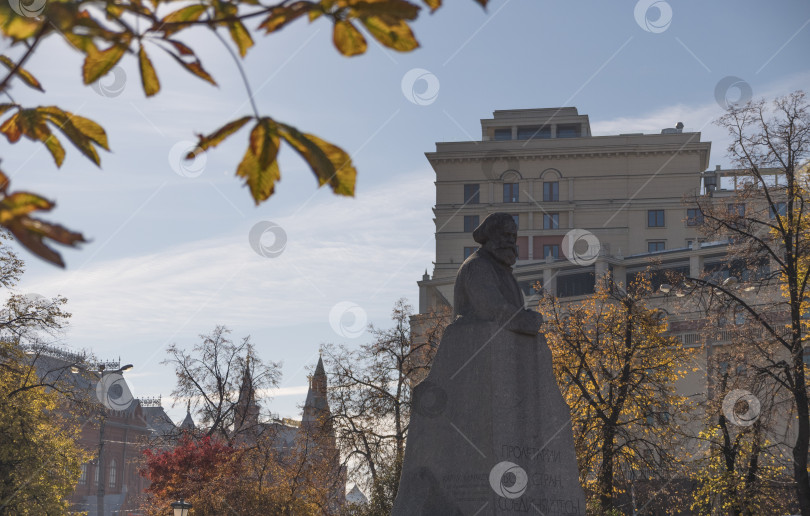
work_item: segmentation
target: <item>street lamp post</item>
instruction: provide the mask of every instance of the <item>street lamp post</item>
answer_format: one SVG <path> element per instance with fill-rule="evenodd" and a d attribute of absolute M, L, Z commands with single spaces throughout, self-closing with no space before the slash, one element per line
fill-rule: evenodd
<path fill-rule="evenodd" d="M 174 516 L 188 516 L 189 511 L 192 507 L 191 503 L 186 501 L 182 498 L 175 502 L 171 503 L 171 508 L 172 506 L 174 512 Z"/>

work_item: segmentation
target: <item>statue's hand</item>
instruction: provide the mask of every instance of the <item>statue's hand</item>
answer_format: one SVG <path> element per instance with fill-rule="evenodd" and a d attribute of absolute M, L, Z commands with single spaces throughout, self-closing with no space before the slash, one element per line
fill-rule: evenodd
<path fill-rule="evenodd" d="M 536 335 L 539 331 L 544 322 L 541 314 L 531 310 L 523 310 L 512 320 L 512 324 L 509 325 L 509 329 L 517 333 L 528 335 Z"/>

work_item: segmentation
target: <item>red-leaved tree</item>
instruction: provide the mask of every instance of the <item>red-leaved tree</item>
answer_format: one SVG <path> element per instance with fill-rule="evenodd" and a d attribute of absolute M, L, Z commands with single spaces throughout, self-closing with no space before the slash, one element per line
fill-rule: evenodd
<path fill-rule="evenodd" d="M 181 498 L 192 501 L 196 514 L 223 514 L 228 512 L 225 492 L 233 492 L 239 481 L 240 452 L 221 440 L 208 436 L 196 440 L 188 435 L 183 435 L 175 448 L 165 451 L 145 450 L 145 465 L 141 473 L 152 483 L 147 490 L 149 511 L 158 514 L 167 514 L 170 510 L 168 503 Z"/>

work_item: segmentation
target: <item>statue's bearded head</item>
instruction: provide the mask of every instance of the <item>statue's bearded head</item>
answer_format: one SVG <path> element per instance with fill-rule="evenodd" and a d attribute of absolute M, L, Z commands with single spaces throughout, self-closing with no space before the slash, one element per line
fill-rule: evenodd
<path fill-rule="evenodd" d="M 517 259 L 518 252 L 517 243 L 517 227 L 511 214 L 503 213 L 494 213 L 487 216 L 484 220 L 473 233 L 474 240 L 480 244 L 488 251 L 493 254 L 498 261 L 506 265 L 510 266 L 514 265 Z"/>

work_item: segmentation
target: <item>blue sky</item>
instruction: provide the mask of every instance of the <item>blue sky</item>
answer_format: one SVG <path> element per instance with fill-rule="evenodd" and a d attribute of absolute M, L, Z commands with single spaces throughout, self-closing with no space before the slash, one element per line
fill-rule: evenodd
<path fill-rule="evenodd" d="M 53 39 L 45 43 L 27 65 L 46 87 L 47 96 L 16 86 L 11 93 L 22 104 L 53 104 L 98 121 L 107 129 L 113 152 L 103 154 L 101 171 L 70 147 L 64 167 L 57 171 L 45 149 L 27 141 L 11 147 L 2 139 L 3 166 L 15 189 L 36 191 L 58 201 L 51 218 L 82 232 L 93 241 L 78 251 L 65 250 L 67 270 L 58 270 L 26 254 L 29 269 L 18 290 L 46 295 L 65 294 L 74 317 L 61 343 L 136 365 L 127 375 L 135 396 L 169 395 L 175 382 L 171 369 L 159 364 L 169 343 L 188 347 L 217 324 L 229 325 L 235 338 L 250 334 L 263 359 L 284 362 L 282 388 L 265 408 L 282 416 L 297 417 L 306 389 L 306 367 L 314 365 L 321 342 L 362 343 L 368 334 L 355 335 L 355 316 L 385 327 L 394 301 L 402 296 L 418 305 L 417 281 L 433 259 L 433 173 L 424 156 L 437 142 L 480 139 L 480 120 L 498 109 L 574 106 L 590 117 L 593 134 L 655 133 L 680 121 L 712 143 L 711 164 L 727 166 L 725 134 L 711 123 L 722 113 L 715 89 L 725 77 L 736 77 L 758 97 L 770 97 L 810 86 L 810 4 L 804 1 L 555 2 L 536 0 L 492 0 L 486 12 L 470 0 L 456 0 L 431 15 L 425 12 L 413 26 L 422 48 L 406 55 L 388 51 L 370 40 L 367 55 L 344 59 L 332 46 L 328 21 L 300 22 L 270 37 L 258 37 L 245 62 L 260 112 L 332 141 L 351 153 L 359 172 L 356 199 L 337 198 L 327 190 L 316 190 L 313 175 L 291 152 L 282 152 L 282 179 L 271 199 L 257 208 L 233 173 L 247 143 L 247 128 L 182 173 L 177 156 L 199 132 L 207 133 L 250 112 L 245 91 L 232 61 L 218 41 L 202 32 L 187 35 L 220 87 L 196 80 L 155 49 L 151 53 L 164 89 L 153 99 L 144 99 L 134 58 L 125 59 L 118 76 L 101 79 L 108 96 L 80 84 L 81 57 Z M 259 256 L 247 242 L 251 227 L 264 220 L 278 224 L 288 237 L 285 249 L 275 258 Z M 719 94 L 736 101 L 740 90 L 733 88 Z M 183 413 L 182 403 L 168 412 L 178 420 Z M 423 77 L 411 86 L 403 77 Z"/>

